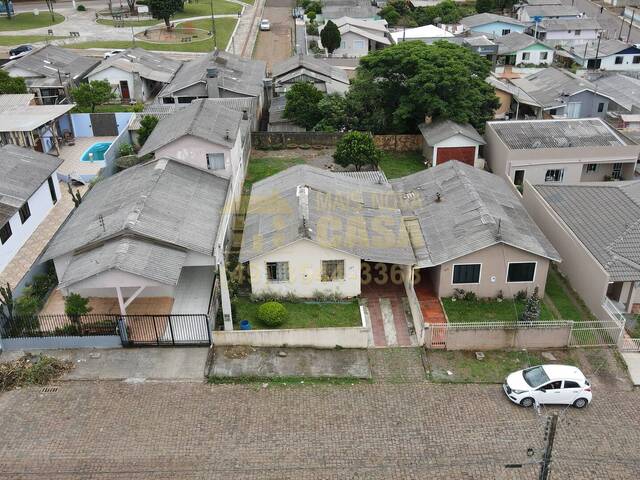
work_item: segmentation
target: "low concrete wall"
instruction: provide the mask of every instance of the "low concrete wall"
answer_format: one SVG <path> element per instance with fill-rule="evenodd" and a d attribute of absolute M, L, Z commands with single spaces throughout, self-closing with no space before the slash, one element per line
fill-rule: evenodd
<path fill-rule="evenodd" d="M 561 348 L 567 347 L 571 329 L 570 325 L 544 328 L 529 328 L 525 327 L 496 329 L 483 329 L 479 328 L 465 329 L 456 327 L 448 329 L 446 344 L 446 350 L 482 350 L 515 349 L 523 348 L 532 349 Z"/>
<path fill-rule="evenodd" d="M 332 348 L 338 347 L 347 348 L 368 348 L 368 327 L 330 327 L 325 328 L 280 329 L 268 330 L 255 330 L 243 331 L 239 330 L 227 331 L 213 331 L 213 342 L 216 346 L 239 345 L 247 345 L 259 347 L 299 347 Z"/>
<path fill-rule="evenodd" d="M 255 149 L 264 149 L 272 147 L 283 148 L 288 148 L 297 147 L 303 145 L 313 146 L 332 147 L 336 145 L 338 141 L 343 135 L 343 133 L 312 132 L 252 132 L 252 144 Z"/>
<path fill-rule="evenodd" d="M 405 134 L 403 135 L 374 135 L 373 137 L 375 145 L 380 149 L 386 151 L 409 152 L 414 151 L 419 152 L 422 150 L 423 142 L 423 136 L 416 134 Z"/>
<path fill-rule="evenodd" d="M 0 346 L 3 351 L 8 351 L 38 349 L 62 349 L 85 348 L 118 348 L 122 347 L 120 336 L 115 335 L 113 336 L 107 336 L 47 337 L 28 337 L 18 338 L 0 339 Z"/>

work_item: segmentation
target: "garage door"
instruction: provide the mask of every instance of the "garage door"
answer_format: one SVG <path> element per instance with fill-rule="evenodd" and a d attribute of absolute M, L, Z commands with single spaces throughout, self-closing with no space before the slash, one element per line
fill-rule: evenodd
<path fill-rule="evenodd" d="M 474 167 L 475 155 L 475 147 L 440 147 L 437 151 L 437 156 L 436 165 L 444 163 L 450 160 L 457 160 Z"/>

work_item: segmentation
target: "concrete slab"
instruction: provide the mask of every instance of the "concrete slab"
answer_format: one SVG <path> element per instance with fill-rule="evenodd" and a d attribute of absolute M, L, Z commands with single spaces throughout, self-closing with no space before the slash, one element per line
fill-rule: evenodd
<path fill-rule="evenodd" d="M 214 347 L 214 358 L 210 372 L 210 376 L 227 377 L 300 377 L 371 378 L 371 373 L 369 365 L 367 351 L 363 349 L 325 350 L 306 348 L 260 348 L 241 346 L 232 347 Z M 282 356 L 282 351 L 287 356 Z"/>
<path fill-rule="evenodd" d="M 75 368 L 68 372 L 62 379 L 67 380 L 135 380 L 194 381 L 203 381 L 205 365 L 209 349 L 208 347 L 194 347 L 190 348 L 148 348 L 126 349 L 87 349 L 65 350 L 42 350 L 44 354 L 73 362 Z M 9 361 L 22 355 L 24 352 L 7 352 L 0 357 L 0 361 Z M 29 350 L 33 353 L 40 353 L 34 350 Z"/>
<path fill-rule="evenodd" d="M 206 314 L 208 310 L 215 276 L 215 268 L 212 266 L 183 267 L 175 292 L 172 314 Z"/>
<path fill-rule="evenodd" d="M 621 354 L 628 368 L 628 372 L 632 382 L 634 386 L 640 385 L 640 352 L 622 352 Z"/>

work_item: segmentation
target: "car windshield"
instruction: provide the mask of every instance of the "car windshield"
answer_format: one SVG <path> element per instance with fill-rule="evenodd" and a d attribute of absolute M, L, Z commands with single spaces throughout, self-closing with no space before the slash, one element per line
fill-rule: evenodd
<path fill-rule="evenodd" d="M 523 371 L 523 376 L 525 380 L 531 387 L 535 388 L 549 381 L 549 378 L 541 366 L 537 366 Z"/>

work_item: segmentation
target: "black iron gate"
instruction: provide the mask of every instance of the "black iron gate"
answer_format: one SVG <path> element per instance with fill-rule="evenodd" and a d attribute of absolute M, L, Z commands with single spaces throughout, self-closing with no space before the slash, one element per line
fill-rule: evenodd
<path fill-rule="evenodd" d="M 178 346 L 211 345 L 211 333 L 208 316 L 201 314 L 191 315 L 128 315 L 119 319 L 119 330 L 123 346 Z"/>
<path fill-rule="evenodd" d="M 113 113 L 90 113 L 90 118 L 93 134 L 93 136 L 118 136 L 118 127 L 115 114 Z"/>

